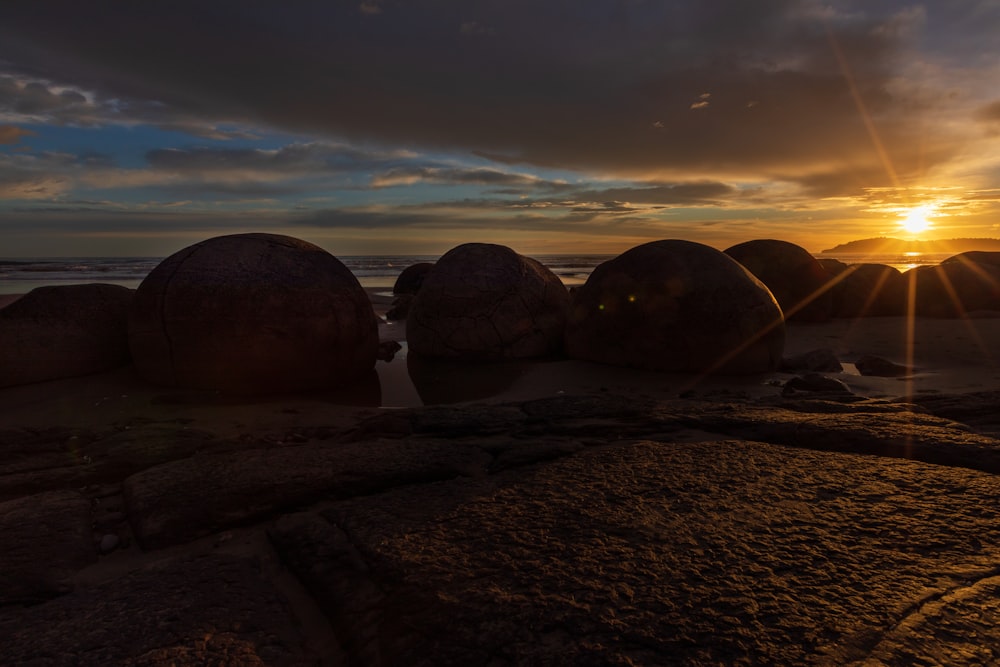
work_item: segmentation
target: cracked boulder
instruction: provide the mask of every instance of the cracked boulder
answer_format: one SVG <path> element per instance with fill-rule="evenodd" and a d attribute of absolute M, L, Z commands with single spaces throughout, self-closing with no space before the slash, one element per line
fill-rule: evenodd
<path fill-rule="evenodd" d="M 20 385 L 102 372 L 128 364 L 127 318 L 134 291 L 118 285 L 95 283 L 91 284 L 38 287 L 0 311 L 0 387 Z"/>
<path fill-rule="evenodd" d="M 829 288 L 830 274 L 808 251 L 797 245 L 785 241 L 768 239 L 757 239 L 733 246 L 723 251 L 744 266 L 767 286 L 781 307 L 788 321 L 825 322 L 831 320 L 833 301 Z"/>
<path fill-rule="evenodd" d="M 427 275 L 410 308 L 407 324 L 407 341 L 411 352 L 429 357 L 474 360 L 516 359 L 546 356 L 560 350 L 569 296 L 566 289 L 558 277 L 537 261 L 520 255 L 505 246 L 491 244 L 471 243 L 458 246 L 444 255 Z"/>
<path fill-rule="evenodd" d="M 130 312 L 128 326 L 129 343 L 137 371 L 152 384 L 244 394 L 267 394 L 347 387 L 374 368 L 378 343 L 377 320 L 367 295 L 353 274 L 338 259 L 319 247 L 288 236 L 254 233 L 212 238 L 179 251 L 159 264 L 140 285 Z"/>
<path fill-rule="evenodd" d="M 566 330 L 566 350 L 572 358 L 663 372 L 749 374 L 774 370 L 781 361 L 785 337 L 782 312 L 768 288 L 735 260 L 708 246 L 687 241 L 667 240 L 643 244 L 597 267 L 584 285 L 575 291 Z"/>

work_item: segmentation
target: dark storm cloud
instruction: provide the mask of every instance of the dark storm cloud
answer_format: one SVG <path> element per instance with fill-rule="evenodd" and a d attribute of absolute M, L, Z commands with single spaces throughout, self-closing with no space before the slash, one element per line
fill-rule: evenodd
<path fill-rule="evenodd" d="M 878 161 L 842 65 L 881 131 L 881 142 L 904 171 L 909 161 L 927 158 L 910 150 L 921 110 L 916 101 L 887 92 L 909 25 L 881 2 L 878 15 L 859 2 L 840 12 L 807 0 L 647 2 L 641 0 L 537 1 L 522 0 L 373 0 L 323 3 L 165 2 L 125 3 L 101 9 L 81 2 L 12 3 L 0 9 L 0 56 L 21 76 L 73 84 L 96 92 L 102 100 L 124 100 L 146 114 L 157 105 L 180 117 L 280 128 L 411 146 L 475 151 L 505 161 L 634 175 L 683 172 L 761 175 L 807 169 L 824 162 Z M 82 104 L 20 89 L 22 108 Z"/>

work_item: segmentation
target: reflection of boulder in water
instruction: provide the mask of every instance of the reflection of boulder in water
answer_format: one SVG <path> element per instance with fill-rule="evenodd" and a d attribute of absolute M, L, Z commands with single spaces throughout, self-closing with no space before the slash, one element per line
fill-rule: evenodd
<path fill-rule="evenodd" d="M 226 393 L 214 390 L 192 389 L 161 394 L 152 398 L 151 403 L 155 404 L 201 406 L 232 406 L 265 404 L 277 399 L 287 403 L 288 394 L 257 394 L 253 395 Z M 377 371 L 373 370 L 360 377 L 349 387 L 320 392 L 308 392 L 299 396 L 338 405 L 364 407 L 382 407 L 381 383 Z"/>
<path fill-rule="evenodd" d="M 411 380 L 424 405 L 454 403 L 494 397 L 509 389 L 518 378 L 522 376 L 530 362 L 510 361 L 475 362 L 438 359 L 415 354 L 411 351 L 406 358 L 407 368 Z"/>
<path fill-rule="evenodd" d="M 569 356 L 578 359 L 649 370 L 686 373 L 751 374 L 775 370 L 783 355 L 785 332 L 781 309 L 765 285 L 735 260 L 717 250 L 701 244 L 678 240 L 666 240 L 643 244 L 595 268 L 586 284 L 575 291 L 566 331 L 566 349 Z"/>

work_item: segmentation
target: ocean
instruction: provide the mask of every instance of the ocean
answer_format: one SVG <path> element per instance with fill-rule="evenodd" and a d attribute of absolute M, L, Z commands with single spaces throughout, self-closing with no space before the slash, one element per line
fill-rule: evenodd
<path fill-rule="evenodd" d="M 98 282 L 117 284 L 135 289 L 143 279 L 162 259 L 153 257 L 78 257 L 74 258 L 36 258 L 0 259 L 0 294 L 22 294 L 40 286 Z M 399 273 L 411 264 L 436 260 L 438 256 L 389 255 L 385 256 L 344 256 L 338 258 L 354 273 L 363 287 L 391 289 Z M 593 269 L 614 255 L 538 255 L 534 258 L 549 268 L 568 286 L 583 284 Z M 867 262 L 888 264 L 903 271 L 925 264 L 937 264 L 949 254 L 908 253 L 882 256 L 822 254 L 817 257 L 838 259 L 847 263 Z"/>

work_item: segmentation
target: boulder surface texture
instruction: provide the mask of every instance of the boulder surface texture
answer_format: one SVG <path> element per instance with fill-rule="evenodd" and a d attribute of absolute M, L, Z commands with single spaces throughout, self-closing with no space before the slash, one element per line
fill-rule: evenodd
<path fill-rule="evenodd" d="M 954 256 L 937 265 L 919 266 L 903 274 L 913 291 L 914 311 L 917 316 L 952 318 L 963 317 L 969 313 L 977 311 L 1000 311 L 1000 266 L 996 262 L 995 253 L 979 252 L 969 252 Z"/>
<path fill-rule="evenodd" d="M 725 253 L 739 262 L 766 285 L 775 297 L 788 321 L 825 322 L 831 319 L 833 301 L 829 289 L 830 274 L 808 251 L 797 245 L 785 241 L 769 239 L 761 239 L 745 242 L 728 248 Z"/>
<path fill-rule="evenodd" d="M 428 357 L 481 360 L 540 357 L 557 352 L 561 346 L 569 295 L 558 277 L 540 263 L 501 245 L 471 243 L 458 246 L 441 257 L 426 277 L 410 308 L 407 324 L 407 341 L 411 351 Z"/>
<path fill-rule="evenodd" d="M 38 287 L 0 311 L 0 387 L 20 385 L 56 379 L 93 374 L 126 365 L 129 361 L 127 334 L 127 318 L 134 291 L 117 285 L 95 283 L 91 284 Z"/>
<path fill-rule="evenodd" d="M 337 259 L 318 246 L 287 236 L 257 233 L 216 237 L 183 249 L 160 263 L 139 286 L 129 317 L 129 343 L 137 371 L 148 381 L 162 385 L 245 394 L 281 393 L 345 387 L 374 367 L 378 343 L 377 322 L 369 298 L 351 272 Z"/>
<path fill-rule="evenodd" d="M 785 332 L 781 309 L 768 289 L 744 267 L 721 252 L 699 243 L 668 239 L 640 245 L 597 267 L 583 286 L 575 291 L 566 330 L 566 351 L 572 358 L 665 372 L 744 374 L 772 371 L 779 365 L 784 348 Z"/>

